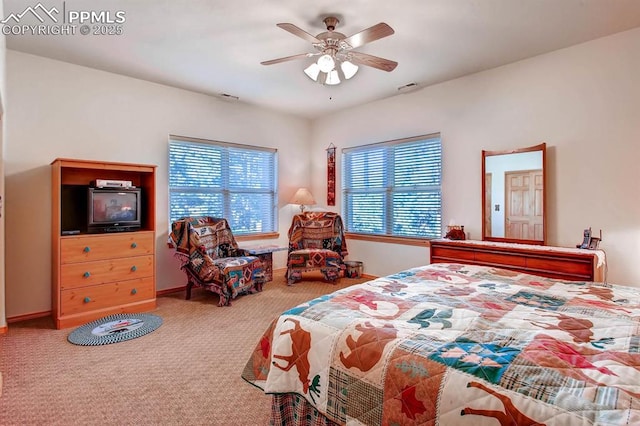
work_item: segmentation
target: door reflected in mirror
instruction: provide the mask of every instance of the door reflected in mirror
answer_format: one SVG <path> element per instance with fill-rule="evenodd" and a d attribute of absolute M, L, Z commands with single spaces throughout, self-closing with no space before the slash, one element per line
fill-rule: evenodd
<path fill-rule="evenodd" d="M 545 170 L 546 152 L 546 143 L 535 146 L 507 151 L 482 151 L 483 197 L 483 240 L 523 243 L 543 245 L 546 243 L 545 188 L 546 174 Z"/>

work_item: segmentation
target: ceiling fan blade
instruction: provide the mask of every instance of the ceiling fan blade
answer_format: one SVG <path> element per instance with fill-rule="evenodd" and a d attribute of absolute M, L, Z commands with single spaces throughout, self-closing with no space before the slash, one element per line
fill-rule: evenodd
<path fill-rule="evenodd" d="M 314 43 L 322 43 L 322 41 L 318 39 L 314 36 L 301 29 L 295 25 L 290 23 L 278 23 L 277 26 L 309 42 Z"/>
<path fill-rule="evenodd" d="M 358 64 L 373 67 L 385 71 L 390 72 L 394 70 L 398 64 L 397 62 L 367 54 L 359 52 L 350 51 L 349 54 L 351 62 Z"/>
<path fill-rule="evenodd" d="M 385 23 L 379 23 L 375 25 L 351 36 L 343 40 L 353 48 L 359 47 L 365 44 L 391 35 L 395 32 L 390 26 Z"/>
<path fill-rule="evenodd" d="M 261 62 L 262 65 L 270 65 L 289 61 L 294 60 L 306 58 L 315 56 L 320 54 L 320 52 L 318 53 L 307 53 L 289 56 L 271 60 Z"/>

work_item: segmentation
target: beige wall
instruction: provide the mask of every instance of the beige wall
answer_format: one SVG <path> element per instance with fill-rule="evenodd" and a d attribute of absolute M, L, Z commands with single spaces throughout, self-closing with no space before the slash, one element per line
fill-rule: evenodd
<path fill-rule="evenodd" d="M 168 135 L 172 134 L 272 147 L 279 149 L 280 243 L 287 243 L 286 235 L 293 211 L 286 203 L 299 186 L 308 186 L 310 124 L 306 120 L 186 91 L 9 50 L 7 57 L 8 90 L 7 95 L 7 139 L 5 149 L 6 197 L 6 234 L 8 249 L 6 255 L 6 311 L 8 318 L 51 310 L 50 187 L 50 162 L 58 157 L 152 164 L 157 165 L 157 286 L 159 290 L 184 285 L 185 279 L 166 243 L 168 226 Z"/>
<path fill-rule="evenodd" d="M 4 168 L 3 155 L 4 151 L 5 115 L 6 73 L 6 39 L 4 35 L 0 35 L 0 329 L 6 327 L 5 290 L 5 219 L 4 221 L 5 211 Z M 3 3 L 0 1 L 0 17 L 4 17 L 3 8 Z M 1 395 L 2 381 L 0 375 L 0 393 Z"/>
<path fill-rule="evenodd" d="M 313 192 L 319 200 L 326 197 L 324 149 L 332 141 L 339 149 L 357 145 L 441 131 L 443 146 L 443 224 L 454 218 L 477 240 L 481 235 L 481 150 L 513 149 L 546 141 L 548 145 L 548 244 L 571 247 L 580 242 L 583 228 L 591 226 L 595 232 L 603 231 L 602 248 L 607 252 L 609 281 L 640 287 L 640 268 L 638 264 L 640 247 L 640 28 L 630 31 L 490 70 L 328 116 L 313 122 Z M 428 249 L 357 241 L 350 244 L 350 259 L 364 261 L 365 273 L 385 275 L 407 267 L 428 263 Z"/>
<path fill-rule="evenodd" d="M 334 114 L 313 122 L 189 92 L 8 50 L 7 54 L 7 115 L 5 149 L 6 201 L 6 316 L 11 317 L 50 310 L 50 162 L 57 157 L 148 163 L 158 165 L 158 239 L 158 289 L 171 288 L 185 282 L 165 244 L 167 224 L 167 134 L 174 134 L 275 147 L 279 149 L 280 213 L 280 243 L 286 243 L 286 232 L 295 208 L 285 204 L 298 186 L 309 185 L 321 206 L 326 198 L 326 148 L 332 141 L 338 148 L 441 131 L 443 142 L 443 222 L 455 217 L 476 240 L 481 231 L 480 150 L 497 150 L 533 145 L 545 140 L 548 145 L 549 244 L 571 247 L 578 243 L 584 226 L 604 231 L 603 245 L 609 259 L 609 281 L 640 286 L 640 269 L 636 265 L 640 249 L 639 150 L 640 128 L 637 124 L 637 113 L 640 109 L 640 29 L 623 33 Z M 429 262 L 427 248 L 351 241 L 349 258 L 364 261 L 366 274 L 384 275 Z M 280 253 L 275 267 L 285 265 Z M 338 186 L 341 180 L 338 162 Z"/>
<path fill-rule="evenodd" d="M 5 71 L 6 59 L 6 40 L 4 35 L 0 35 L 0 115 L 1 119 L 0 128 L 0 200 L 1 204 L 0 207 L 0 330 L 6 330 L 7 323 L 6 320 L 5 295 L 5 240 L 4 201 L 5 197 L 4 184 L 4 167 L 3 163 L 5 118 L 4 120 L 4 96 L 6 92 L 6 75 Z M 2 373 L 0 370 L 0 397 L 2 394 L 2 384 L 3 382 Z M 3 3 L 0 1 L 0 17 L 4 17 L 3 7 Z"/>

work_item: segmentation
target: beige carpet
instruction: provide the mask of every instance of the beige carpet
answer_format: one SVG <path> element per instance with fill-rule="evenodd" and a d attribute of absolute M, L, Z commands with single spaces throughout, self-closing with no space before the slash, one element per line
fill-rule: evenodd
<path fill-rule="evenodd" d="M 163 325 L 152 333 L 133 340 L 96 347 L 79 346 L 68 343 L 67 336 L 73 329 L 55 330 L 50 317 L 10 324 L 8 333 L 0 337 L 0 370 L 3 374 L 3 391 L 0 400 L 0 425 L 267 425 L 271 398 L 240 378 L 241 372 L 256 343 L 273 318 L 286 309 L 323 294 L 366 280 L 342 278 L 337 286 L 324 282 L 319 275 L 305 275 L 305 281 L 287 287 L 280 271 L 263 292 L 234 299 L 232 307 L 217 307 L 218 297 L 212 293 L 194 289 L 191 301 L 184 300 L 184 291 L 158 298 L 158 308 L 153 313 L 162 317 Z"/>

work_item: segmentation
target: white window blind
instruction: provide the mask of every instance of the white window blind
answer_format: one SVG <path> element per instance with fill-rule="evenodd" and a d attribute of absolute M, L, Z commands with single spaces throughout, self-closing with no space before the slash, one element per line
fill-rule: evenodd
<path fill-rule="evenodd" d="M 220 142 L 196 140 L 171 136 L 169 143 L 169 215 L 171 223 L 181 217 L 206 215 L 226 218 L 235 234 L 251 234 L 277 231 L 277 151 L 272 149 Z"/>
<path fill-rule="evenodd" d="M 356 233 L 389 236 L 424 238 L 441 238 L 441 142 L 439 134 L 435 134 L 394 141 L 344 149 L 342 162 L 343 170 L 343 196 L 342 213 L 346 231 Z"/>

